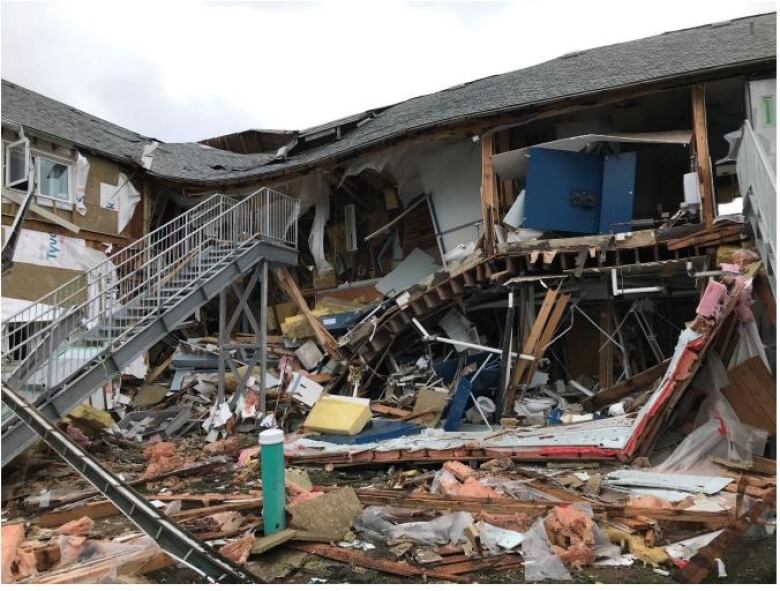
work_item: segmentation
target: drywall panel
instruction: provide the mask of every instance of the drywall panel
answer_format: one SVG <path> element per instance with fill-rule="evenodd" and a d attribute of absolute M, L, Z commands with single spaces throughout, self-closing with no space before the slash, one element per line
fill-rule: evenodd
<path fill-rule="evenodd" d="M 375 287 L 378 291 L 386 295 L 397 295 L 427 276 L 441 269 L 441 265 L 425 252 L 419 249 L 415 249 L 391 272 L 389 273 L 378 282 Z"/>
<path fill-rule="evenodd" d="M 445 232 L 449 229 L 481 219 L 480 197 L 481 167 L 480 145 L 469 139 L 457 142 L 439 144 L 435 150 L 428 150 L 417 160 L 417 165 L 424 190 L 431 193 L 440 231 Z M 442 234 L 445 253 L 462 243 L 473 241 L 479 237 L 478 227 L 473 226 Z"/>

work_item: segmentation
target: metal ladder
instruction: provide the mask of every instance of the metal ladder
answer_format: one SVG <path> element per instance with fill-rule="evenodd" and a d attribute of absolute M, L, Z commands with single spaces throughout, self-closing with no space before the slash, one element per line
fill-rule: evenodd
<path fill-rule="evenodd" d="M 125 483 L 101 466 L 95 458 L 67 437 L 54 425 L 44 417 L 18 393 L 7 385 L 2 385 L 2 400 L 12 409 L 14 413 L 65 461 L 96 488 L 142 531 L 150 537 L 168 555 L 191 568 L 212 583 L 260 583 L 250 572 L 222 557 L 189 533 L 164 516 L 142 496 Z"/>
<path fill-rule="evenodd" d="M 4 381 L 12 386 L 46 418 L 55 422 L 202 306 L 237 279 L 252 271 L 260 261 L 294 265 L 297 260 L 297 221 L 300 205 L 298 200 L 264 187 L 240 200 L 219 194 L 211 197 L 114 254 L 106 260 L 43 297 L 7 320 L 2 325 Z M 36 434 L 4 410 L 2 428 L 2 460 L 3 466 L 34 440 Z"/>

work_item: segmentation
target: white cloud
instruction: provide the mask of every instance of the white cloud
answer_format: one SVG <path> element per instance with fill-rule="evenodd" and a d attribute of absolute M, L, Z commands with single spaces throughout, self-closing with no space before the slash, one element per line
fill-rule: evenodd
<path fill-rule="evenodd" d="M 2 2 L 2 77 L 139 132 L 168 141 L 190 141 L 252 127 L 298 129 L 479 78 L 531 65 L 569 52 L 774 9 L 774 2 L 725 0 L 629 2 L 625 0 L 481 2 L 193 2 L 171 1 L 97 2 L 75 1 L 63 2 Z"/>

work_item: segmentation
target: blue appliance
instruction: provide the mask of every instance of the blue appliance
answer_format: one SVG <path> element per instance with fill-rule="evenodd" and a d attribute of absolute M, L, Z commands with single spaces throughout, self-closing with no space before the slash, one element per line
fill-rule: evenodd
<path fill-rule="evenodd" d="M 633 212 L 636 159 L 636 152 L 608 155 L 590 154 L 541 148 L 529 148 L 528 155 L 524 220 L 524 227 L 539 230 L 550 230 L 583 234 L 600 234 L 630 231 Z"/>

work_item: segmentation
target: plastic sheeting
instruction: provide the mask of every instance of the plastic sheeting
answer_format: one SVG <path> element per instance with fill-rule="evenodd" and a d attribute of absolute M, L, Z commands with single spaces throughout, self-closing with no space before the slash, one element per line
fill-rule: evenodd
<path fill-rule="evenodd" d="M 474 523 L 470 512 L 459 512 L 447 513 L 430 521 L 405 523 L 394 525 L 389 529 L 389 537 L 391 541 L 406 540 L 411 540 L 421 544 L 432 545 L 455 544 L 465 540 L 464 530 Z"/>
<path fill-rule="evenodd" d="M 137 205 L 141 200 L 141 196 L 125 174 L 121 172 L 118 175 L 118 181 L 117 185 L 105 183 L 100 183 L 100 203 L 102 208 L 112 210 L 118 212 L 118 221 L 117 230 L 120 234 L 125 228 L 132 218 Z"/>
<path fill-rule="evenodd" d="M 324 251 L 324 240 L 326 224 L 330 216 L 330 187 L 322 174 L 314 173 L 277 187 L 279 190 L 298 197 L 301 203 L 300 215 L 313 206 L 316 208 L 314 221 L 308 239 L 308 243 L 316 265 L 318 272 L 323 273 L 333 271 L 333 266 L 327 261 Z"/>
<path fill-rule="evenodd" d="M 89 160 L 78 151 L 75 166 L 75 207 L 77 212 L 82 216 L 86 215 L 87 210 L 86 205 L 86 188 L 90 165 Z"/>
<path fill-rule="evenodd" d="M 371 506 L 364 509 L 355 520 L 353 525 L 356 531 L 364 533 L 373 540 L 396 542 L 402 540 L 409 540 L 425 545 L 435 545 L 454 544 L 465 540 L 464 530 L 474 523 L 471 514 L 466 512 L 458 512 L 448 513 L 429 521 L 422 522 L 394 523 L 398 517 L 403 517 L 411 513 L 406 510 L 399 510 L 386 507 Z"/>
<path fill-rule="evenodd" d="M 716 354 L 710 353 L 704 366 L 691 386 L 709 393 L 700 408 L 694 423 L 696 427 L 676 448 L 670 457 L 653 470 L 657 472 L 680 473 L 707 475 L 718 475 L 724 472 L 722 468 L 711 461 L 710 457 L 715 456 L 738 462 L 750 462 L 753 454 L 763 454 L 768 432 L 743 424 L 739 419 L 720 389 L 728 382 L 726 372 L 720 359 Z"/>
<path fill-rule="evenodd" d="M 741 322 L 737 324 L 738 341 L 729 363 L 728 369 L 735 367 L 753 357 L 760 357 L 767 369 L 771 370 L 763 342 L 762 342 L 755 319 L 747 322 Z"/>
<path fill-rule="evenodd" d="M 514 549 L 522 543 L 526 535 L 513 530 L 509 530 L 492 525 L 483 521 L 479 521 L 476 525 L 482 547 L 486 549 L 489 554 L 494 555 L 501 554 Z"/>
<path fill-rule="evenodd" d="M 538 582 L 547 580 L 572 581 L 571 576 L 560 558 L 553 552 L 543 519 L 540 517 L 526 533 L 521 546 L 524 557 L 524 573 L 526 582 Z"/>
<path fill-rule="evenodd" d="M 23 228 L 13 257 L 13 262 L 81 271 L 87 270 L 107 259 L 106 255 L 99 250 L 88 247 L 85 240 L 53 233 L 47 233 Z M 10 227 L 4 226 L 4 231 L 9 231 Z"/>

